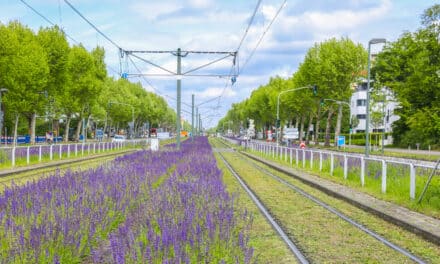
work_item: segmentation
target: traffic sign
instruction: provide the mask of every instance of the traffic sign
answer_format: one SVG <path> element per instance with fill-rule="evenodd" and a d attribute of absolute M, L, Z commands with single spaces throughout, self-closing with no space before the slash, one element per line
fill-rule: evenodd
<path fill-rule="evenodd" d="M 345 146 L 345 136 L 338 136 L 337 143 L 338 146 Z"/>

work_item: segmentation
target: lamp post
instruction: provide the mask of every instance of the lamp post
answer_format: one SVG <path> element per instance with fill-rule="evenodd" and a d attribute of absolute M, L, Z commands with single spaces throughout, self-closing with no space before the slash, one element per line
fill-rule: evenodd
<path fill-rule="evenodd" d="M 9 90 L 5 88 L 0 88 L 0 139 L 1 139 L 3 124 L 4 117 L 4 113 L 2 109 L 2 93 L 6 92 Z M 5 143 L 7 140 L 8 139 L 5 139 Z"/>
<path fill-rule="evenodd" d="M 282 94 L 295 91 L 309 88 L 313 88 L 314 90 L 315 95 L 316 93 L 316 85 L 312 86 L 311 85 L 307 85 L 307 86 L 291 89 L 283 91 L 282 91 L 278 94 L 277 101 L 277 108 L 276 119 L 277 117 L 276 124 L 276 133 L 277 147 L 279 144 L 279 129 L 278 125 L 280 125 L 279 112 L 279 107 L 280 97 Z"/>
<path fill-rule="evenodd" d="M 385 110 L 386 94 L 384 90 L 383 89 L 383 94 L 382 111 L 383 126 L 382 137 L 382 146 L 381 151 L 383 156 L 384 154 L 384 139 L 386 131 L 386 122 L 385 124 L 386 119 L 385 114 Z"/>
<path fill-rule="evenodd" d="M 371 44 L 386 43 L 386 39 L 382 38 L 374 38 L 369 41 L 368 46 L 368 54 L 367 83 L 367 87 L 366 116 L 366 125 L 365 132 L 366 136 L 365 151 L 365 156 L 368 157 L 369 155 L 369 122 L 370 114 L 369 116 L 370 92 L 370 79 L 371 53 Z"/>

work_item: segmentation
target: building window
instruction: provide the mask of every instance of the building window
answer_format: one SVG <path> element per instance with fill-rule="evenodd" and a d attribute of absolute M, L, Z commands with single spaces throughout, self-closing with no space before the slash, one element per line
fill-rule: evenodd
<path fill-rule="evenodd" d="M 366 100 L 364 99 L 358 99 L 357 102 L 357 106 L 366 106 Z"/>
<path fill-rule="evenodd" d="M 364 114 L 357 114 L 357 119 L 366 119 L 366 115 Z"/>
<path fill-rule="evenodd" d="M 363 90 L 367 90 L 367 83 L 365 82 L 366 83 L 362 83 L 358 85 L 358 90 L 363 91 Z"/>
<path fill-rule="evenodd" d="M 365 130 L 356 130 L 356 133 L 365 133 Z"/>

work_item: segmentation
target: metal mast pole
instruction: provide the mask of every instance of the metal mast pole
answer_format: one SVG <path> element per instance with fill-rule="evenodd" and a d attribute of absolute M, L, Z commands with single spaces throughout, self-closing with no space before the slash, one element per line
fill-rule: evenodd
<path fill-rule="evenodd" d="M 180 125 L 181 119 L 181 50 L 179 47 L 177 50 L 177 111 L 176 130 L 176 134 L 177 132 L 176 139 L 176 143 L 177 149 L 180 149 L 180 137 L 181 129 Z"/>
<path fill-rule="evenodd" d="M 193 142 L 194 139 L 194 106 L 195 96 L 196 95 L 192 94 L 192 118 L 191 125 L 192 123 L 191 132 L 191 136 Z"/>
<path fill-rule="evenodd" d="M 370 119 L 369 113 L 370 109 L 369 111 L 370 105 L 369 107 L 370 101 L 370 64 L 371 64 L 370 60 L 371 54 L 370 56 L 371 50 L 371 42 L 370 40 L 368 47 L 368 58 L 367 73 L 367 77 L 366 106 L 366 118 L 365 137 L 366 135 L 365 144 L 365 156 L 369 158 L 369 117 Z"/>

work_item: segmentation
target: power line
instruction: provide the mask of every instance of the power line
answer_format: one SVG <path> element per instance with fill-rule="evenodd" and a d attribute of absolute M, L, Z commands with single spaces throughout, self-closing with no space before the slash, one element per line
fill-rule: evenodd
<path fill-rule="evenodd" d="M 101 35 L 116 47 L 121 50 L 123 49 L 118 45 L 101 31 L 83 15 L 67 0 L 64 0 L 65 3 L 70 6 L 71 9 L 75 12 L 81 17 L 91 26 Z"/>
<path fill-rule="evenodd" d="M 268 31 L 275 20 L 278 16 L 281 11 L 284 7 L 287 1 L 288 0 L 284 0 L 284 1 L 271 21 L 263 33 L 256 45 L 247 59 L 240 70 L 239 74 L 241 74 L 241 73 L 245 67 L 252 57 L 254 53 L 260 44 L 265 35 Z"/>
<path fill-rule="evenodd" d="M 141 77 L 153 90 L 154 91 L 159 94 L 161 94 L 151 83 L 147 78 L 144 78 L 146 77 L 142 75 L 138 76 Z M 131 62 L 137 71 L 141 74 L 142 74 L 141 70 L 140 70 L 131 57 L 128 57 Z"/>
<path fill-rule="evenodd" d="M 244 40 L 247 35 L 248 31 L 252 24 L 257 11 L 261 3 L 261 0 L 258 1 L 251 18 L 246 29 L 244 34 L 238 46 L 237 51 L 237 52 L 239 51 Z"/>
<path fill-rule="evenodd" d="M 56 24 L 50 20 L 45 16 L 38 11 L 26 2 L 23 0 L 19 0 L 35 13 L 45 20 L 47 22 L 53 26 L 56 26 Z M 72 37 L 68 34 L 60 27 L 61 31 L 70 39 L 77 44 L 79 44 L 79 42 L 77 41 Z"/>

